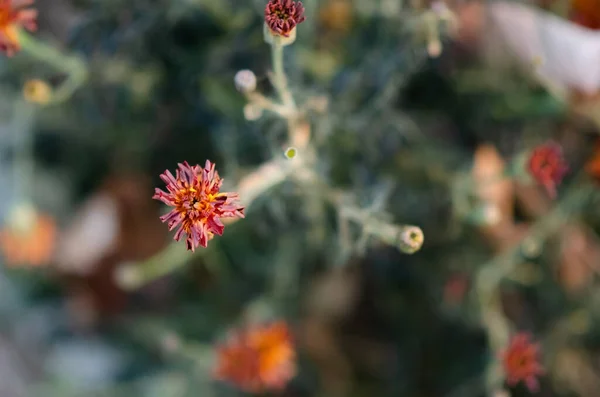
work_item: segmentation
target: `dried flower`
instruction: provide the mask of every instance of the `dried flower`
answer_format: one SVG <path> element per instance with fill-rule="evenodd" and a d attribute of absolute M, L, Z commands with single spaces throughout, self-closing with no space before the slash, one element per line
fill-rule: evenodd
<path fill-rule="evenodd" d="M 562 180 L 568 170 L 568 166 L 563 156 L 562 149 L 559 145 L 553 142 L 549 142 L 538 146 L 533 150 L 529 157 L 527 168 L 531 176 L 547 190 L 548 194 L 552 197 L 556 197 L 556 187 Z"/>
<path fill-rule="evenodd" d="M 279 321 L 271 324 L 255 326 L 239 331 L 228 341 L 223 345 L 218 347 L 218 361 L 215 375 L 217 379 L 230 382 L 244 391 L 252 393 L 259 393 L 269 390 L 282 390 L 296 372 L 295 351 L 290 330 L 285 322 Z"/>
<path fill-rule="evenodd" d="M 502 354 L 502 358 L 507 384 L 512 387 L 522 380 L 531 392 L 536 392 L 539 388 L 538 376 L 545 372 L 539 362 L 538 356 L 539 352 L 539 345 L 536 343 L 531 343 L 531 336 L 527 333 L 519 333 L 512 338 L 507 348 Z"/>
<path fill-rule="evenodd" d="M 237 90 L 243 93 L 247 93 L 252 92 L 256 89 L 257 84 L 257 80 L 255 74 L 250 70 L 245 69 L 237 72 L 234 78 L 234 82 Z"/>
<path fill-rule="evenodd" d="M 37 28 L 37 10 L 30 8 L 24 8 L 33 4 L 34 0 L 0 0 L 0 51 L 5 52 L 9 57 L 21 49 L 18 37 L 18 30 L 21 26 L 30 31 L 35 31 Z"/>
<path fill-rule="evenodd" d="M 23 91 L 23 95 L 26 100 L 31 103 L 35 103 L 43 105 L 49 102 L 52 94 L 52 90 L 50 86 L 45 82 L 41 80 L 37 79 L 33 79 L 28 81 L 24 84 Z"/>
<path fill-rule="evenodd" d="M 194 251 L 198 246 L 207 247 L 208 242 L 215 234 L 222 235 L 224 227 L 219 218 L 244 218 L 244 208 L 237 203 L 238 195 L 235 193 L 218 192 L 222 184 L 222 180 L 215 169 L 215 165 L 207 160 L 203 169 L 199 165 L 191 166 L 186 162 L 178 164 L 178 168 L 175 178 L 168 169 L 160 177 L 167 185 L 168 192 L 156 188 L 153 198 L 175 208 L 160 218 L 162 222 L 167 222 L 170 231 L 179 226 L 174 238 L 178 242 L 184 233 L 187 235 L 186 242 L 188 250 Z"/>
<path fill-rule="evenodd" d="M 289 37 L 296 26 L 305 20 L 303 3 L 299 1 L 287 0 L 269 0 L 265 9 L 265 22 L 270 31 L 273 35 L 277 35 L 285 37 Z"/>

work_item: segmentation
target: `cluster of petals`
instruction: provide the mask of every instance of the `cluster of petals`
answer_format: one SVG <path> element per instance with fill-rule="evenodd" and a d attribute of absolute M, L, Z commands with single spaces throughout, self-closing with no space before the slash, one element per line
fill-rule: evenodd
<path fill-rule="evenodd" d="M 169 230 L 178 229 L 174 237 L 177 242 L 185 235 L 188 250 L 194 251 L 198 246 L 207 247 L 208 241 L 212 239 L 215 234 L 222 235 L 224 230 L 221 218 L 244 218 L 244 207 L 239 204 L 238 195 L 234 193 L 220 192 L 222 181 L 217 172 L 214 164 L 207 160 L 204 167 L 197 165 L 191 166 L 186 162 L 178 164 L 178 169 L 175 176 L 167 169 L 160 177 L 166 184 L 167 191 L 156 188 L 153 198 L 159 200 L 173 208 L 170 212 L 160 218 L 162 222 L 167 222 Z"/>
<path fill-rule="evenodd" d="M 305 11 L 302 2 L 290 0 L 269 0 L 265 9 L 265 22 L 272 33 L 286 37 L 288 37 L 294 28 L 299 24 L 305 20 L 304 11 Z"/>
<path fill-rule="evenodd" d="M 37 10 L 29 7 L 33 4 L 34 0 L 0 0 L 0 50 L 10 57 L 20 50 L 21 46 L 19 41 L 18 30 L 22 27 L 30 31 L 35 31 L 37 28 Z"/>
<path fill-rule="evenodd" d="M 232 384 L 241 390 L 250 393 L 263 393 L 269 391 L 281 391 L 296 374 L 295 350 L 290 330 L 285 321 L 279 321 L 268 324 L 256 325 L 237 331 L 224 343 L 217 347 L 217 363 L 215 371 L 215 378 Z"/>
<path fill-rule="evenodd" d="M 509 386 L 514 386 L 520 382 L 524 382 L 526 386 L 531 392 L 535 392 L 539 390 L 539 384 L 538 377 L 545 372 L 539 361 L 539 344 L 531 342 L 531 336 L 527 333 L 517 333 L 511 340 L 507 348 L 502 354 L 502 361 L 506 377 L 506 381 Z"/>
<path fill-rule="evenodd" d="M 564 158 L 562 148 L 554 142 L 548 142 L 534 148 L 529 157 L 527 166 L 529 174 L 540 184 L 544 187 L 553 199 L 557 193 L 557 187 L 561 182 L 568 170 L 568 165 Z"/>

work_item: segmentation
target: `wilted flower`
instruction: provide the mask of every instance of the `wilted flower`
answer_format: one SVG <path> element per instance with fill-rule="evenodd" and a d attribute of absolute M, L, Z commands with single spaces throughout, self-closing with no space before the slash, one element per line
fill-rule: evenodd
<path fill-rule="evenodd" d="M 539 345 L 536 343 L 531 343 L 531 336 L 526 333 L 519 333 L 512 338 L 507 348 L 502 354 L 502 358 L 507 384 L 512 387 L 522 380 L 531 392 L 536 392 L 539 388 L 538 376 L 545 372 L 540 364 L 538 356 L 539 352 Z"/>
<path fill-rule="evenodd" d="M 531 176 L 547 190 L 548 194 L 552 197 L 556 197 L 556 187 L 562 180 L 568 170 L 568 165 L 564 159 L 561 147 L 557 144 L 553 142 L 549 142 L 542 145 L 537 146 L 531 153 L 528 160 L 527 168 Z"/>
<path fill-rule="evenodd" d="M 0 50 L 11 56 L 16 52 L 20 50 L 20 44 L 18 38 L 18 29 L 22 26 L 28 30 L 33 31 L 37 29 L 37 10 L 30 8 L 24 8 L 33 4 L 34 0 L 0 0 Z"/>
<path fill-rule="evenodd" d="M 283 389 L 296 372 L 295 351 L 290 330 L 285 322 L 279 321 L 268 325 L 259 325 L 238 331 L 224 344 L 218 347 L 218 359 L 215 376 L 219 380 L 230 382 L 242 390 L 251 393 L 260 393 L 269 390 L 279 390 Z"/>
<path fill-rule="evenodd" d="M 23 95 L 26 100 L 31 103 L 43 104 L 47 104 L 50 100 L 52 94 L 52 90 L 50 86 L 45 82 L 41 80 L 37 79 L 33 79 L 28 81 L 24 84 L 23 91 Z"/>
<path fill-rule="evenodd" d="M 257 80 L 255 74 L 250 70 L 245 69 L 237 72 L 234 78 L 234 82 L 237 90 L 243 93 L 247 93 L 252 92 L 256 89 L 257 84 Z"/>
<path fill-rule="evenodd" d="M 287 37 L 289 37 L 296 26 L 305 20 L 303 3 L 299 1 L 287 0 L 269 0 L 265 9 L 265 22 L 267 26 L 272 34 Z"/>
<path fill-rule="evenodd" d="M 223 182 L 216 171 L 214 164 L 207 160 L 203 169 L 199 165 L 191 166 L 186 162 L 178 164 L 178 168 L 175 178 L 168 169 L 160 177 L 167 185 L 168 192 L 156 188 L 153 198 L 161 201 L 175 209 L 160 218 L 162 222 L 167 222 L 170 231 L 179 226 L 174 238 L 178 242 L 184 233 L 187 235 L 186 241 L 187 249 L 193 251 L 199 246 L 206 247 L 209 241 L 215 234 L 222 235 L 224 227 L 219 218 L 244 218 L 244 208 L 237 203 L 238 195 L 235 193 L 218 192 Z"/>

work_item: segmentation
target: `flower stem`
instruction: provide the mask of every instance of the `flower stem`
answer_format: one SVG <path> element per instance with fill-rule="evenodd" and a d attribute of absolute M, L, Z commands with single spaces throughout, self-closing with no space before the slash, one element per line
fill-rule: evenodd
<path fill-rule="evenodd" d="M 271 45 L 271 49 L 273 73 L 273 84 L 281 100 L 285 106 L 292 109 L 296 108 L 295 102 L 287 85 L 287 78 L 285 74 L 283 63 L 283 50 L 284 46 L 282 45 L 281 38 L 276 36 L 274 37 Z"/>
<path fill-rule="evenodd" d="M 88 75 L 88 71 L 86 66 L 82 59 L 73 55 L 69 56 L 58 51 L 53 47 L 38 40 L 22 29 L 19 33 L 19 39 L 23 51 L 36 59 L 48 64 L 56 69 L 67 73 L 68 78 L 52 95 L 52 103 L 60 103 L 70 98 L 73 94 L 87 79 Z"/>

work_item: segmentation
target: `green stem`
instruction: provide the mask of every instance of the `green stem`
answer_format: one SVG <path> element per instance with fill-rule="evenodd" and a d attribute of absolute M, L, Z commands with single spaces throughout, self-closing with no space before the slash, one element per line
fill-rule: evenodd
<path fill-rule="evenodd" d="M 19 33 L 19 40 L 22 47 L 22 51 L 34 58 L 48 64 L 54 68 L 68 74 L 68 78 L 53 94 L 52 99 L 52 103 L 60 103 L 70 98 L 75 91 L 87 80 L 88 75 L 88 71 L 86 66 L 82 59 L 73 55 L 69 56 L 62 53 L 53 47 L 38 40 L 22 29 Z"/>
<path fill-rule="evenodd" d="M 273 84 L 281 100 L 286 107 L 295 108 L 295 102 L 287 86 L 287 78 L 285 74 L 283 63 L 283 49 L 284 47 L 281 42 L 281 38 L 276 36 L 273 40 L 271 47 L 273 74 Z"/>

